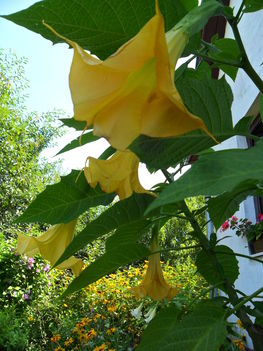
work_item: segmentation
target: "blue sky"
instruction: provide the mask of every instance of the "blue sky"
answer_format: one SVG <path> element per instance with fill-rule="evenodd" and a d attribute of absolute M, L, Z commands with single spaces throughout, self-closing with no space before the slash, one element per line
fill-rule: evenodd
<path fill-rule="evenodd" d="M 71 99 L 68 84 L 68 75 L 72 56 L 72 52 L 66 44 L 62 44 L 52 45 L 51 41 L 46 40 L 41 36 L 32 32 L 5 19 L 0 18 L 0 47 L 6 49 L 12 49 L 19 57 L 23 56 L 28 58 L 28 63 L 26 67 L 26 75 L 30 82 L 29 97 L 27 101 L 27 105 L 30 110 L 35 110 L 39 112 L 44 112 L 55 109 L 63 109 L 70 117 L 73 113 Z M 37 1 L 31 0 L 0 0 L 0 15 L 13 13 L 30 6 Z"/>
<path fill-rule="evenodd" d="M 13 23 L 0 17 L 0 48 L 10 49 L 16 53 L 18 57 L 25 56 L 28 60 L 26 67 L 26 76 L 31 86 L 27 92 L 29 97 L 26 102 L 27 109 L 31 111 L 36 111 L 40 113 L 54 110 L 55 109 L 62 109 L 68 117 L 73 117 L 73 112 L 72 103 L 68 83 L 68 78 L 72 57 L 72 51 L 67 44 L 53 44 L 39 35 Z M 98 157 L 109 144 L 104 140 L 100 140 L 64 154 L 63 159 L 63 164 L 64 168 L 67 172 L 71 169 L 80 169 L 84 166 L 86 158 L 89 156 Z M 33 0 L 0 0 L 0 15 L 10 14 L 19 11 L 28 7 L 37 2 Z M 160 171 L 150 176 L 147 171 L 145 165 L 140 165 L 139 172 L 141 181 L 144 186 L 148 188 L 164 179 Z M 77 134 L 70 129 L 66 136 L 58 142 L 58 147 L 46 151 L 44 155 L 52 161 L 56 161 L 56 158 L 52 158 L 56 153 L 60 149 L 72 139 L 76 138 Z"/>

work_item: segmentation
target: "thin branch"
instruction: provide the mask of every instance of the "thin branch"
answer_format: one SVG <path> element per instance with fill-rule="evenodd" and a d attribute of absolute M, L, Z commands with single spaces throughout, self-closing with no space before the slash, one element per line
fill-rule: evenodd
<path fill-rule="evenodd" d="M 233 307 L 234 308 L 230 310 L 232 311 L 230 311 L 225 315 L 229 316 L 234 313 L 236 312 L 244 305 L 255 297 L 257 297 L 262 291 L 263 293 L 263 287 L 259 289 L 252 294 L 243 299 L 243 300 Z"/>
<path fill-rule="evenodd" d="M 216 64 L 222 64 L 230 66 L 232 66 L 240 68 L 242 67 L 241 62 L 236 60 L 230 60 L 216 59 L 200 52 L 198 51 L 193 51 L 193 54 L 196 56 L 203 58 L 204 60 L 212 62 Z"/>

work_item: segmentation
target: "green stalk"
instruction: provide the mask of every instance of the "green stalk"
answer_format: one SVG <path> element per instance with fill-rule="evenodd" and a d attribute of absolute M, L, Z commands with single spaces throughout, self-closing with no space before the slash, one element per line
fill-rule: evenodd
<path fill-rule="evenodd" d="M 246 53 L 238 28 L 238 17 L 234 17 L 236 18 L 229 20 L 229 23 L 231 27 L 238 46 L 241 54 L 242 60 L 241 65 L 243 69 L 254 83 L 260 91 L 262 94 L 263 92 L 263 81 L 254 69 L 251 64 Z"/>
<path fill-rule="evenodd" d="M 240 302 L 231 309 L 230 314 L 227 316 L 229 316 L 233 313 L 235 313 L 244 305 L 255 297 L 257 297 L 263 290 L 263 288 L 261 288 L 259 289 L 252 294 L 248 296 L 247 296 Z"/>

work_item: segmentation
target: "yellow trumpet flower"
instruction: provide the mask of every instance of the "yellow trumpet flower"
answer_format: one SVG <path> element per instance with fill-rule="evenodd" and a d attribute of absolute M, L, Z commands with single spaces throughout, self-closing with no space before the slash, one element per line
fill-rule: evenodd
<path fill-rule="evenodd" d="M 84 168 L 84 173 L 87 180 L 91 187 L 95 188 L 99 182 L 102 190 L 107 193 L 116 192 L 121 200 L 132 195 L 133 191 L 137 193 L 147 193 L 153 195 L 153 193 L 143 188 L 139 181 L 138 174 L 139 158 L 134 153 L 129 150 L 117 151 L 109 160 L 101 160 L 91 157 L 88 158 L 89 162 L 89 166 Z"/>
<path fill-rule="evenodd" d="M 161 300 L 165 298 L 169 300 L 173 298 L 177 293 L 178 289 L 174 288 L 167 283 L 164 278 L 161 266 L 160 259 L 160 253 L 154 253 L 149 256 L 148 268 L 144 277 L 143 281 L 136 287 L 131 288 L 130 291 L 138 298 L 142 298 L 148 296 L 155 300 Z M 155 252 L 159 250 L 159 248 L 156 238 L 152 242 L 150 249 L 151 249 L 151 252 Z"/>
<path fill-rule="evenodd" d="M 47 260 L 53 265 L 54 265 L 63 253 L 66 248 L 72 240 L 74 231 L 76 224 L 76 219 L 66 224 L 58 224 L 51 227 L 43 234 L 38 237 L 30 237 L 25 235 L 21 233 L 18 234 L 17 251 L 20 254 L 25 254 L 30 257 L 34 256 L 34 255 L 39 253 L 43 258 Z M 82 269 L 83 263 L 81 259 L 76 258 L 72 256 L 56 267 L 56 268 L 61 269 L 72 269 L 73 273 L 77 276 L 79 275 Z"/>
<path fill-rule="evenodd" d="M 188 111 L 184 105 L 179 94 L 174 85 L 174 71 L 176 63 L 188 41 L 188 35 L 183 27 L 170 30 L 165 36 L 164 20 L 156 4 L 156 14 L 141 29 L 135 36 L 122 46 L 112 55 L 103 61 L 91 55 L 85 51 L 76 43 L 58 34 L 49 25 L 45 25 L 74 48 L 74 54 L 69 77 L 69 82 L 74 108 L 74 119 L 87 122 L 87 127 L 93 125 L 95 135 L 105 137 L 113 147 L 119 150 L 125 150 L 135 138 L 142 134 L 152 137 L 168 137 L 180 135 L 196 129 L 202 129 L 212 137 L 202 120 Z"/>

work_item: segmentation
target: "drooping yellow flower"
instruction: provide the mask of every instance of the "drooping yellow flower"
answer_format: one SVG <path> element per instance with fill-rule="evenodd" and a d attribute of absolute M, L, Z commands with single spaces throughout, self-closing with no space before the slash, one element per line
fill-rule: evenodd
<path fill-rule="evenodd" d="M 169 300 L 174 297 L 178 293 L 178 289 L 174 288 L 167 283 L 164 278 L 161 266 L 160 259 L 160 253 L 155 253 L 149 256 L 149 261 L 147 270 L 143 280 L 140 284 L 136 287 L 131 288 L 130 291 L 138 298 L 142 298 L 148 296 L 155 300 L 161 300 L 165 298 Z M 156 238 L 152 242 L 150 249 L 151 249 L 151 252 L 155 252 L 159 250 L 159 248 Z"/>
<path fill-rule="evenodd" d="M 117 52 L 103 61 L 91 55 L 85 51 L 76 43 L 58 34 L 50 26 L 45 25 L 74 48 L 74 54 L 69 77 L 69 82 L 74 108 L 74 119 L 81 121 L 86 121 L 88 126 L 93 125 L 95 135 L 105 137 L 113 147 L 119 150 L 123 150 L 128 147 L 133 140 L 141 134 L 153 137 L 167 137 L 180 135 L 196 129 L 201 129 L 210 134 L 202 120 L 188 111 L 184 105 L 174 84 L 174 67 L 188 41 L 188 34 L 182 27 L 169 31 L 165 36 L 164 21 L 157 5 L 155 14 L 142 28 L 135 36 L 117 50 Z"/>
<path fill-rule="evenodd" d="M 132 195 L 133 191 L 137 193 L 148 193 L 152 195 L 154 194 L 144 189 L 140 183 L 138 177 L 138 171 L 139 159 L 134 153 L 129 150 L 117 151 L 109 160 L 99 160 L 89 156 L 89 166 L 84 168 L 84 173 L 87 180 L 91 187 L 95 188 L 99 182 L 101 189 L 107 193 L 116 192 L 121 200 Z"/>
<path fill-rule="evenodd" d="M 76 224 L 76 219 L 66 224 L 58 224 L 51 227 L 43 234 L 38 237 L 30 237 L 25 235 L 21 233 L 18 234 L 17 251 L 20 254 L 25 254 L 30 257 L 31 257 L 38 253 L 45 259 L 49 261 L 53 266 L 63 253 L 67 246 L 69 245 L 73 238 L 73 235 Z M 72 269 L 73 273 L 77 276 L 81 271 L 83 264 L 82 260 L 74 257 L 71 257 L 56 267 L 59 269 Z"/>

